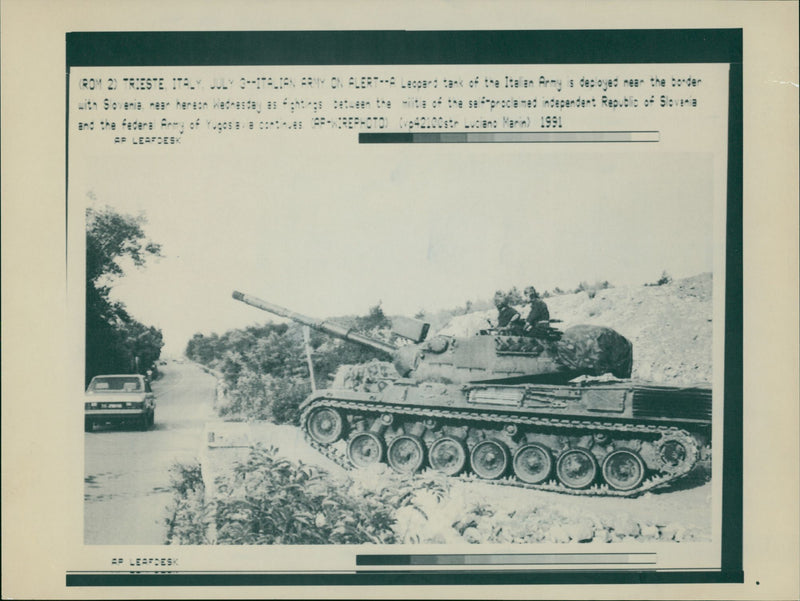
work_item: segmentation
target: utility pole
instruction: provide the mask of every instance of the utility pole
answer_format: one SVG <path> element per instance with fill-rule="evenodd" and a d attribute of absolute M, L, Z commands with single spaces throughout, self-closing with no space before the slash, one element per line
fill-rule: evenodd
<path fill-rule="evenodd" d="M 312 392 L 316 392 L 315 379 L 313 365 L 311 354 L 310 337 L 310 327 L 307 325 L 303 325 L 303 334 L 304 338 L 306 355 L 310 378 L 311 388 Z"/>

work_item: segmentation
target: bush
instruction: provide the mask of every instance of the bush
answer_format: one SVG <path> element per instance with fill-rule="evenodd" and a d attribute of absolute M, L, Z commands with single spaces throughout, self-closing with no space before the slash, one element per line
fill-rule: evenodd
<path fill-rule="evenodd" d="M 225 544 L 326 544 L 385 543 L 394 542 L 392 509 L 385 506 L 376 495 L 365 494 L 362 498 L 351 497 L 326 479 L 325 471 L 277 457 L 275 449 L 258 447 L 251 452 L 248 462 L 236 465 L 232 477 L 223 479 L 219 484 L 216 515 L 218 542 Z"/>
<path fill-rule="evenodd" d="M 233 471 L 216 479 L 218 494 L 212 505 L 205 498 L 200 469 L 196 464 L 174 466 L 172 488 L 174 496 L 167 538 L 167 544 L 208 544 L 207 529 L 213 524 L 216 531 L 216 542 L 223 544 L 328 544 L 394 543 L 402 542 L 395 531 L 397 509 L 412 507 L 424 515 L 415 502 L 417 492 L 424 492 L 439 500 L 448 497 L 447 485 L 438 480 L 423 477 L 405 478 L 398 475 L 387 487 L 376 491 L 358 488 L 348 479 L 336 481 L 325 470 L 290 461 L 277 455 L 276 449 L 259 446 L 252 449 L 247 461 L 235 464 Z"/>
<path fill-rule="evenodd" d="M 295 425 L 299 425 L 300 412 L 299 407 L 303 400 L 310 394 L 311 390 L 309 383 L 306 379 L 284 379 L 275 379 L 274 385 L 271 391 L 272 399 L 272 405 L 271 409 L 273 419 L 277 424 L 281 424 L 285 423 Z"/>
<path fill-rule="evenodd" d="M 277 423 L 298 423 L 299 405 L 311 391 L 302 330 L 297 324 L 269 324 L 228 331 L 220 336 L 214 333 L 209 335 L 197 334 L 188 342 L 185 355 L 189 358 L 221 373 L 226 401 L 218 406 L 219 415 L 248 419 L 268 420 Z M 312 349 L 316 384 L 322 389 L 341 365 L 363 363 L 376 358 L 385 358 L 384 354 L 376 350 L 333 338 L 321 332 L 312 331 L 310 343 Z M 379 304 L 370 308 L 368 316 L 341 318 L 339 322 L 373 337 L 391 341 L 390 323 Z"/>
<path fill-rule="evenodd" d="M 248 369 L 239 373 L 237 379 L 227 393 L 227 403 L 219 408 L 220 414 L 248 419 L 268 420 L 277 423 L 299 424 L 299 406 L 311 391 L 307 378 L 297 377 L 277 377 L 267 374 L 260 374 Z"/>
<path fill-rule="evenodd" d="M 666 270 L 664 270 L 661 275 L 661 276 L 656 282 L 652 283 L 646 283 L 645 286 L 651 286 L 649 287 L 657 286 L 661 286 L 669 284 L 673 281 L 673 278 L 668 274 Z"/>
<path fill-rule="evenodd" d="M 173 492 L 173 501 L 168 510 L 166 544 L 208 544 L 207 532 L 208 527 L 212 520 L 210 508 L 205 504 L 205 490 L 202 478 L 200 465 L 196 463 L 190 464 L 175 464 L 171 470 L 171 488 Z"/>

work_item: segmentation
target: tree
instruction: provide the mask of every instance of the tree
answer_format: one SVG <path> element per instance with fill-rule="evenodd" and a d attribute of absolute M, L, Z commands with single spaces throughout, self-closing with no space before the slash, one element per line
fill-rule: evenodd
<path fill-rule="evenodd" d="M 112 280 L 124 275 L 124 268 L 120 261 L 127 257 L 137 267 L 142 267 L 150 256 L 162 257 L 160 245 L 146 239 L 143 227 L 146 223 L 144 215 L 134 216 L 119 214 L 109 207 L 99 210 L 89 207 L 86 212 L 87 237 L 86 242 L 86 273 L 87 281 L 95 285 L 102 284 L 104 278 L 107 285 Z"/>
<path fill-rule="evenodd" d="M 650 283 L 646 283 L 645 286 L 650 286 L 650 287 L 666 285 L 672 283 L 673 279 L 666 270 L 663 270 L 661 276 L 656 282 Z"/>
<path fill-rule="evenodd" d="M 143 228 L 146 222 L 144 216 L 131 216 L 118 213 L 109 207 L 100 210 L 88 208 L 86 212 L 86 333 L 85 378 L 87 383 L 95 375 L 102 373 L 144 371 L 158 359 L 163 342 L 161 330 L 146 326 L 131 317 L 122 303 L 111 300 L 109 296 L 113 282 L 124 275 L 125 261 L 130 262 L 135 267 L 142 267 L 150 256 L 161 256 L 160 246 L 146 238 Z"/>
<path fill-rule="evenodd" d="M 368 331 L 381 328 L 391 328 L 391 321 L 385 316 L 379 300 L 379 303 L 371 307 L 367 316 L 359 317 L 356 318 L 356 327 L 363 331 Z"/>

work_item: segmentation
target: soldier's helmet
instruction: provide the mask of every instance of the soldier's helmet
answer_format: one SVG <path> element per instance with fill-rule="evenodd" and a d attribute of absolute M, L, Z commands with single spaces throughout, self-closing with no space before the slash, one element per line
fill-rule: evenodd
<path fill-rule="evenodd" d="M 533 286 L 529 286 L 525 288 L 524 293 L 527 299 L 532 300 L 539 298 L 539 294 Z"/>
<path fill-rule="evenodd" d="M 499 290 L 494 293 L 494 303 L 497 308 L 508 304 L 508 302 L 506 294 Z"/>

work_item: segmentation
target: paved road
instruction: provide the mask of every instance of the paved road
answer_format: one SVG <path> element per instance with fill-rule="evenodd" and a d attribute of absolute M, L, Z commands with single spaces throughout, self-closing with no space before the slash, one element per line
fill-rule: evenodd
<path fill-rule="evenodd" d="M 167 508 L 171 501 L 169 468 L 176 462 L 192 463 L 197 457 L 201 446 L 205 422 L 210 417 L 215 391 L 215 379 L 192 364 L 171 364 L 162 367 L 164 376 L 152 384 L 157 401 L 154 429 L 143 432 L 123 427 L 107 427 L 85 434 L 84 539 L 86 544 L 165 544 Z"/>

